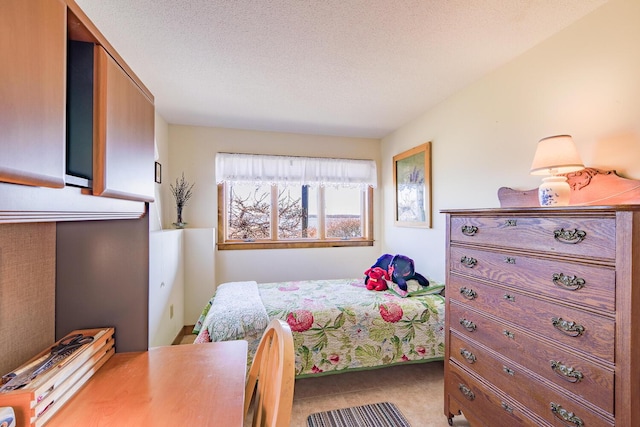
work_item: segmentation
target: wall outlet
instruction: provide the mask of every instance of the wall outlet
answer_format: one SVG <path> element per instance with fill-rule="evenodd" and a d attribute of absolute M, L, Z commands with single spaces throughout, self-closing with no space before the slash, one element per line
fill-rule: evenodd
<path fill-rule="evenodd" d="M 174 314 L 174 308 L 172 303 L 170 306 L 170 319 L 172 319 Z"/>

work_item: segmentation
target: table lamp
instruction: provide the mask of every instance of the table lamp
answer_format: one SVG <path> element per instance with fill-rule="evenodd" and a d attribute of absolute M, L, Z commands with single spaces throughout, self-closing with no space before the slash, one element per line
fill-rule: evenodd
<path fill-rule="evenodd" d="M 540 206 L 565 206 L 569 204 L 570 196 L 570 187 L 565 176 L 560 175 L 584 169 L 584 166 L 571 136 L 569 135 L 558 135 L 541 139 L 538 143 L 536 151 L 530 171 L 531 175 L 551 175 L 543 178 L 543 182 L 539 187 L 538 196 Z"/>

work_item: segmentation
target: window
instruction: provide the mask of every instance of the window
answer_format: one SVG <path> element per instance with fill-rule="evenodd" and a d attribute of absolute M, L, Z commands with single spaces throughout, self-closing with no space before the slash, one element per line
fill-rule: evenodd
<path fill-rule="evenodd" d="M 372 216 L 373 194 L 377 173 L 374 161 L 366 160 L 332 159 L 219 153 L 216 157 L 216 179 L 218 183 L 218 249 L 251 249 L 348 246 L 371 246 L 373 242 L 373 220 Z"/>

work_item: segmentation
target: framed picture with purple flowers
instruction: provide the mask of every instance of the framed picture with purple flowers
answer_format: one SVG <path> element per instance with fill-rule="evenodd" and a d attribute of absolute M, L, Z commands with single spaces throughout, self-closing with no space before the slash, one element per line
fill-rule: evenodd
<path fill-rule="evenodd" d="M 395 224 L 399 226 L 431 228 L 431 143 L 428 142 L 401 153 L 393 157 L 393 173 L 395 192 Z"/>

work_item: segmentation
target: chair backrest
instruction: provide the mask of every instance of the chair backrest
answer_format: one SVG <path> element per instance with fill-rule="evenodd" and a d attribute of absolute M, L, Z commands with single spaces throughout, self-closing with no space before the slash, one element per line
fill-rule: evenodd
<path fill-rule="evenodd" d="M 253 427 L 289 427 L 293 402 L 295 371 L 293 339 L 291 329 L 287 323 L 278 319 L 273 319 L 267 327 L 261 339 L 249 372 L 245 392 L 245 406 L 244 411 L 246 419 L 253 399 Z"/>

